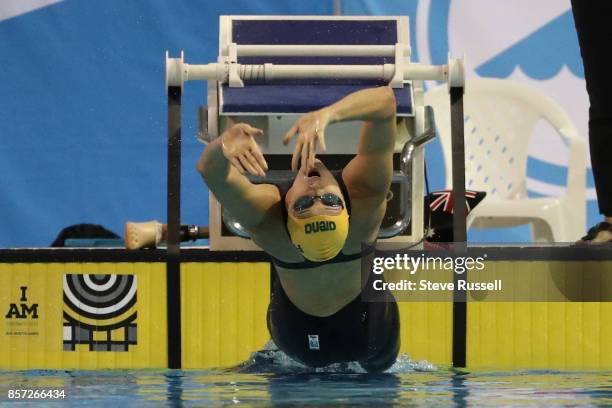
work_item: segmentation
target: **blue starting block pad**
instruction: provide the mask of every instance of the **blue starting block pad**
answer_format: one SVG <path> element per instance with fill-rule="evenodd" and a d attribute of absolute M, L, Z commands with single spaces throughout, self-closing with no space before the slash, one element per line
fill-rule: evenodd
<path fill-rule="evenodd" d="M 251 45 L 394 45 L 399 42 L 408 42 L 407 29 L 402 28 L 399 18 L 362 18 L 328 19 L 321 17 L 294 19 L 252 18 L 241 16 L 233 16 L 227 28 L 229 32 L 226 38 L 237 44 Z M 303 114 L 329 105 L 351 93 L 364 88 L 385 85 L 379 81 L 332 80 L 289 80 L 263 83 L 245 82 L 245 88 L 232 88 L 225 84 L 219 88 L 219 114 L 224 115 L 254 115 Z M 282 57 L 238 57 L 238 64 L 264 64 L 329 65 L 371 65 L 394 64 L 394 57 Z M 400 89 L 394 89 L 398 103 L 397 110 L 398 116 L 414 116 L 412 85 L 408 82 Z"/>
<path fill-rule="evenodd" d="M 300 85 L 296 84 L 282 85 L 247 84 L 244 88 L 231 88 L 226 85 L 221 86 L 220 99 L 220 115 L 262 115 L 285 114 L 303 114 L 329 105 L 351 93 L 373 85 L 350 85 L 342 84 L 338 85 L 322 84 L 314 85 L 310 84 Z M 413 116 L 412 90 L 411 85 L 407 83 L 404 88 L 394 89 L 397 102 L 397 116 Z"/>
<path fill-rule="evenodd" d="M 231 29 L 231 37 L 233 42 L 240 44 L 306 45 L 310 44 L 327 45 L 393 45 L 398 42 L 399 32 L 397 18 L 349 18 L 339 19 L 335 18 L 327 19 L 321 16 L 306 17 L 292 19 L 290 15 L 278 18 L 232 16 Z"/>

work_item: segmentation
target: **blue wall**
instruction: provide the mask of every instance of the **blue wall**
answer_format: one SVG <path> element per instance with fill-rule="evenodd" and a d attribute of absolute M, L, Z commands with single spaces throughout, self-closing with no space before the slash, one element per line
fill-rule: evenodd
<path fill-rule="evenodd" d="M 214 2 L 147 0 L 108 0 L 102 1 L 69 0 L 0 22 L 0 105 L 0 181 L 0 247 L 47 246 L 64 226 L 84 222 L 99 223 L 120 234 L 126 220 L 166 219 L 166 99 L 164 85 L 164 52 L 168 49 L 175 53 L 184 48 L 190 61 L 207 62 L 215 60 L 218 53 L 218 15 L 226 14 L 333 14 L 332 1 L 311 1 L 291 2 L 272 0 Z M 195 170 L 195 163 L 203 147 L 195 139 L 197 105 L 206 105 L 204 84 L 188 83 L 184 92 L 182 214 L 186 222 L 206 225 L 208 221 L 208 193 Z"/>

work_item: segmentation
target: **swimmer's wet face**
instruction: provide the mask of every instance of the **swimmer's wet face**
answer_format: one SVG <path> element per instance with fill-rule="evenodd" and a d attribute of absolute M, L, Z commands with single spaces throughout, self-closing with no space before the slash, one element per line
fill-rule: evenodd
<path fill-rule="evenodd" d="M 345 207 L 344 198 L 341 189 L 333 175 L 320 160 L 315 160 L 315 167 L 309 171 L 304 168 L 300 168 L 292 186 L 286 194 L 285 203 L 289 214 L 299 218 L 306 218 L 315 215 L 339 215 Z M 314 200 L 313 205 L 302 210 L 296 209 L 296 202 L 299 208 L 299 201 L 304 197 L 309 197 L 322 196 L 327 194 L 332 194 L 341 199 L 341 207 L 324 205 L 323 200 Z"/>
<path fill-rule="evenodd" d="M 337 255 L 344 245 L 348 232 L 348 214 L 345 201 L 341 189 L 333 175 L 320 160 L 316 160 L 313 168 L 309 170 L 302 168 L 298 173 L 293 185 L 286 195 L 286 204 L 288 216 L 287 227 L 292 241 L 307 259 L 314 261 L 322 261 L 330 259 Z"/>

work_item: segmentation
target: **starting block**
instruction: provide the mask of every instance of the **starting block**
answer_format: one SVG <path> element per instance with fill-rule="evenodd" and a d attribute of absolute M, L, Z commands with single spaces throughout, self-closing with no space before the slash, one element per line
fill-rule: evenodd
<path fill-rule="evenodd" d="M 169 99 L 169 114 L 180 117 L 180 95 L 184 82 L 191 80 L 207 80 L 207 106 L 199 109 L 200 130 L 197 136 L 204 142 L 211 141 L 237 122 L 245 122 L 264 130 L 264 136 L 258 140 L 270 168 L 265 177 L 250 177 L 254 183 L 277 183 L 295 176 L 289 169 L 293 146 L 282 145 L 282 137 L 302 114 L 324 107 L 359 89 L 384 85 L 392 86 L 396 96 L 398 117 L 404 118 L 396 143 L 394 158 L 394 173 L 387 211 L 382 224 L 379 239 L 405 243 L 419 242 L 423 236 L 424 160 L 423 144 L 434 136 L 433 111 L 423 104 L 423 80 L 448 81 L 449 87 L 463 89 L 464 75 L 462 61 L 449 58 L 448 65 L 422 65 L 411 61 L 408 17 L 310 16 L 220 16 L 219 53 L 217 62 L 200 65 L 187 64 L 183 51 L 177 59 L 166 54 L 166 83 Z M 248 232 L 227 213 L 210 193 L 210 250 L 261 250 L 249 238 Z M 361 123 L 351 122 L 331 125 L 326 131 L 327 152 L 317 155 L 330 169 L 342 169 L 356 153 Z M 168 246 L 172 246 L 172 233 L 180 224 L 179 205 L 170 203 L 171 198 L 177 202 L 176 173 L 180 167 L 169 163 L 169 181 Z M 172 140 L 172 125 L 177 119 L 169 118 L 169 146 L 176 146 L 176 137 Z"/>

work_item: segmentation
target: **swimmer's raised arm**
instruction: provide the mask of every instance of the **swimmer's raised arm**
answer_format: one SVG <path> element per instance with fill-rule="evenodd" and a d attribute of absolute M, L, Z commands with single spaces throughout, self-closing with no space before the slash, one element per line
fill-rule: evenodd
<path fill-rule="evenodd" d="M 286 145 L 296 133 L 298 136 L 292 162 L 292 169 L 297 169 L 298 161 L 301 157 L 301 166 L 313 167 L 317 144 L 325 151 L 324 131 L 327 125 L 332 123 L 357 120 L 364 121 L 356 157 L 344 168 L 343 175 L 352 198 L 362 198 L 378 200 L 385 197 L 390 186 L 392 175 L 392 157 L 396 132 L 396 99 L 393 91 L 388 85 L 376 88 L 365 89 L 350 94 L 332 105 L 310 113 L 299 119 L 283 139 Z"/>
<path fill-rule="evenodd" d="M 386 86 L 361 90 L 348 95 L 330 106 L 309 113 L 301 117 L 287 133 L 282 141 L 286 145 L 297 133 L 297 139 L 292 161 L 292 169 L 297 171 L 298 161 L 301 157 L 301 166 L 313 167 L 317 146 L 325 152 L 325 129 L 328 124 L 339 122 L 358 120 L 373 124 L 375 128 L 379 125 L 394 124 L 396 109 L 396 102 L 394 94 L 391 88 Z M 382 134 L 378 137 L 360 142 L 360 148 L 363 152 L 384 150 L 393 145 L 393 135 Z"/>
<path fill-rule="evenodd" d="M 397 131 L 396 124 L 396 101 L 394 92 L 389 86 L 374 89 L 376 99 L 370 102 L 380 108 L 375 120 L 364 120 L 356 155 L 343 170 L 343 177 L 351 194 L 354 199 L 363 199 L 372 201 L 373 206 L 377 202 L 385 199 L 391 184 L 393 169 L 393 153 Z"/>
<path fill-rule="evenodd" d="M 247 124 L 240 123 L 233 126 L 219 137 L 208 144 L 197 163 L 197 169 L 214 195 L 219 201 L 244 227 L 252 229 L 260 224 L 271 207 L 280 201 L 280 194 L 274 186 L 267 184 L 252 184 L 242 173 L 248 172 L 254 175 L 264 175 L 267 168 L 267 164 L 255 140 L 256 137 L 262 134 L 261 130 L 252 127 Z"/>

